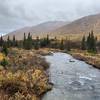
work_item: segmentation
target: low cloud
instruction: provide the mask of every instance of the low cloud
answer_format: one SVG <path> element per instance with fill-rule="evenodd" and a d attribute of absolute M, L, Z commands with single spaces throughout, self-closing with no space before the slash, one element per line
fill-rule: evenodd
<path fill-rule="evenodd" d="M 92 14 L 99 13 L 100 11 L 100 0 L 16 0 L 0 0 L 0 32 L 7 33 L 11 31 L 25 26 L 29 26 L 38 24 L 42 22 L 49 21 L 61 20 L 64 21 L 72 21 L 81 17 Z"/>

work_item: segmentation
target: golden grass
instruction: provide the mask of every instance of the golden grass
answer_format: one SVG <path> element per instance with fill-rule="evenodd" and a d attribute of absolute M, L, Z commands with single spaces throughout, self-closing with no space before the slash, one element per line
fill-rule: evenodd
<path fill-rule="evenodd" d="M 100 69 L 100 53 L 95 54 L 93 53 L 88 53 L 87 51 L 77 50 L 73 50 L 69 53 L 73 54 L 71 55 L 77 59 L 82 60 L 83 60 L 89 64 L 93 65 L 95 67 Z"/>
<path fill-rule="evenodd" d="M 32 50 L 26 50 L 14 48 L 11 48 L 10 50 L 7 58 L 9 62 L 9 66 L 8 64 L 7 69 L 4 69 L 0 70 L 0 100 L 39 100 L 39 99 L 43 93 L 47 92 L 50 88 L 51 90 L 51 86 L 48 81 L 48 75 L 46 73 L 46 69 L 48 66 L 48 65 L 45 61 L 45 59 L 42 59 L 40 56 L 42 55 L 35 53 L 38 51 Z M 1 58 L 3 59 L 3 54 L 0 54 Z"/>
<path fill-rule="evenodd" d="M 2 61 L 5 57 L 6 56 L 2 53 L 0 53 L 0 61 Z"/>
<path fill-rule="evenodd" d="M 76 34 L 78 33 L 74 34 L 70 34 L 72 33 L 68 34 L 55 34 L 57 35 L 53 34 L 49 34 L 50 38 L 53 38 L 58 37 L 56 38 L 61 40 L 62 38 L 65 39 L 66 39 L 66 37 L 72 41 L 81 41 L 83 36 L 86 35 L 84 36 L 88 36 L 88 33 L 82 33 Z M 46 34 L 39 34 L 39 37 L 42 38 L 46 37 L 48 35 Z M 98 33 L 99 34 L 94 33 L 94 34 L 98 39 L 100 42 L 100 34 Z M 36 35 L 34 35 L 33 37 L 35 40 L 36 36 Z"/>

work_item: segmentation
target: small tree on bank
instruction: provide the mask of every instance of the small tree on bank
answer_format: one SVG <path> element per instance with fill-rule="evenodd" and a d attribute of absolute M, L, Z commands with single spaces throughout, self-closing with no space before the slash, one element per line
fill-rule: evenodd
<path fill-rule="evenodd" d="M 17 42 L 16 37 L 15 39 L 15 35 L 14 34 L 12 42 L 12 46 L 15 47 L 18 45 Z"/>
<path fill-rule="evenodd" d="M 8 53 L 8 50 L 6 42 L 5 42 L 2 48 L 2 53 L 4 53 L 7 57 Z"/>
<path fill-rule="evenodd" d="M 92 30 L 90 34 L 89 32 L 89 34 L 86 40 L 84 35 L 81 42 L 81 49 L 84 50 L 88 50 L 86 51 L 96 53 L 97 51 L 96 47 L 97 37 L 95 37 L 93 32 Z"/>
<path fill-rule="evenodd" d="M 0 38 L 0 45 L 2 48 L 4 41 L 2 35 Z"/>
<path fill-rule="evenodd" d="M 36 40 L 34 44 L 34 49 L 38 50 L 40 46 L 40 42 L 39 37 L 36 37 Z"/>
<path fill-rule="evenodd" d="M 71 47 L 70 44 L 71 46 L 70 41 L 70 37 L 68 40 L 68 37 L 66 37 L 64 45 L 65 45 L 64 48 L 68 51 L 72 50 L 71 49 Z"/>
<path fill-rule="evenodd" d="M 60 49 L 63 50 L 64 50 L 64 40 L 62 39 L 60 43 Z"/>
<path fill-rule="evenodd" d="M 23 48 L 28 50 L 32 49 L 33 46 L 32 45 L 33 39 L 32 41 L 32 37 L 29 32 L 27 39 L 25 34 L 24 32 L 24 37 L 23 44 Z"/>
<path fill-rule="evenodd" d="M 81 48 L 82 50 L 86 50 L 86 43 L 85 36 L 83 36 L 81 44 Z"/>
<path fill-rule="evenodd" d="M 6 45 L 8 48 L 11 47 L 11 41 L 9 35 L 7 39 L 7 44 Z"/>
<path fill-rule="evenodd" d="M 89 32 L 89 36 L 87 38 L 87 48 L 88 52 L 97 52 L 96 45 L 97 39 L 94 35 L 93 31 L 92 30 L 90 34 Z"/>

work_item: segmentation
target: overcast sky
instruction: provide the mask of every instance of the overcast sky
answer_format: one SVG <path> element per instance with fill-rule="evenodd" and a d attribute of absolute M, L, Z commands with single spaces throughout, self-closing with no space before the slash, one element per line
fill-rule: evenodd
<path fill-rule="evenodd" d="M 3 33 L 7 32 L 7 33 L 11 31 L 25 26 L 29 26 L 38 24 L 42 22 L 49 21 L 72 21 L 81 17 L 84 16 L 92 14 L 99 13 L 100 11 L 100 0 L 0 0 L 0 32 L 4 32 Z"/>

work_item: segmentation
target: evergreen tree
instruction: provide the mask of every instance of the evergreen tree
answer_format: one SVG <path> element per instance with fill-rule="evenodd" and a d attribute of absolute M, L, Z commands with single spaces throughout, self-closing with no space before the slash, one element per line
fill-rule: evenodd
<path fill-rule="evenodd" d="M 16 39 L 15 34 L 13 37 L 13 45 L 14 47 L 18 46 L 18 41 Z"/>
<path fill-rule="evenodd" d="M 53 48 L 56 48 L 57 50 L 58 46 L 57 37 L 55 37 L 54 40 Z"/>
<path fill-rule="evenodd" d="M 91 37 L 91 33 L 89 33 L 89 37 L 88 35 L 86 43 L 87 45 L 87 50 L 90 50 L 90 43 Z"/>
<path fill-rule="evenodd" d="M 7 42 L 7 47 L 9 48 L 11 45 L 11 41 L 9 36 L 8 35 Z"/>
<path fill-rule="evenodd" d="M 8 50 L 6 42 L 3 44 L 2 51 L 7 57 L 8 53 Z"/>
<path fill-rule="evenodd" d="M 26 48 L 28 49 L 32 49 L 32 37 L 29 32 L 28 36 L 26 44 L 27 44 Z"/>
<path fill-rule="evenodd" d="M 8 61 L 5 59 L 4 58 L 1 62 L 1 65 L 6 69 L 7 64 L 8 66 Z"/>
<path fill-rule="evenodd" d="M 24 32 L 24 36 L 23 45 L 24 49 L 30 50 L 31 48 L 32 50 L 32 41 L 33 43 L 32 37 L 29 32 L 27 39 L 25 34 Z"/>
<path fill-rule="evenodd" d="M 71 44 L 70 37 L 68 41 L 68 46 L 67 50 L 70 51 L 71 49 Z"/>
<path fill-rule="evenodd" d="M 14 34 L 12 43 L 13 47 L 17 46 L 17 40 L 16 39 Z"/>
<path fill-rule="evenodd" d="M 36 37 L 36 40 L 34 44 L 34 49 L 38 50 L 40 46 L 39 40 L 40 42 L 39 37 Z"/>
<path fill-rule="evenodd" d="M 95 37 L 94 38 L 93 30 L 91 33 L 91 43 L 90 47 L 91 45 L 91 50 L 92 52 L 96 52 L 97 51 L 96 48 L 96 43 L 97 41 Z"/>
<path fill-rule="evenodd" d="M 26 47 L 26 34 L 24 32 L 24 36 L 23 45 L 24 50 Z"/>
<path fill-rule="evenodd" d="M 47 35 L 46 42 L 48 46 L 50 44 L 49 35 Z"/>
<path fill-rule="evenodd" d="M 47 40 L 48 39 L 44 38 L 40 40 L 40 46 L 42 47 L 46 47 L 47 45 Z"/>
<path fill-rule="evenodd" d="M 0 45 L 2 48 L 4 41 L 2 35 L 0 38 Z"/>
<path fill-rule="evenodd" d="M 60 49 L 63 50 L 64 50 L 64 40 L 62 38 L 60 45 Z"/>
<path fill-rule="evenodd" d="M 70 37 L 69 40 L 66 36 L 65 42 L 64 46 L 65 44 L 64 48 L 68 51 L 70 51 L 71 47 L 70 46 Z"/>
<path fill-rule="evenodd" d="M 96 46 L 97 39 L 94 37 L 93 31 L 91 31 L 91 32 L 87 38 L 87 50 L 90 52 L 96 52 L 97 51 Z"/>
<path fill-rule="evenodd" d="M 83 36 L 81 44 L 81 48 L 82 50 L 86 50 L 86 45 L 85 36 Z"/>

